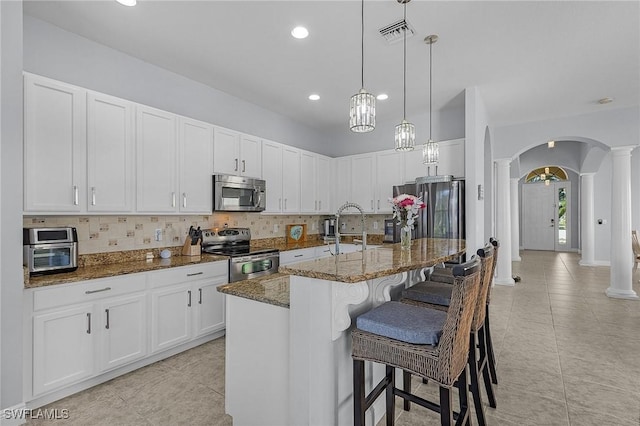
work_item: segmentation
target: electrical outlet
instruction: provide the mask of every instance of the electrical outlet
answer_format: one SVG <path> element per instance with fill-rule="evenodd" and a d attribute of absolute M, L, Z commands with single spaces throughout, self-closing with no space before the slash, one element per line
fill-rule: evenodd
<path fill-rule="evenodd" d="M 162 241 L 162 230 L 160 229 L 155 229 L 155 241 Z"/>
<path fill-rule="evenodd" d="M 373 223 L 373 229 L 376 230 L 378 229 L 378 223 L 379 222 L 375 221 Z"/>
<path fill-rule="evenodd" d="M 278 224 L 274 224 L 273 228 L 273 232 L 279 232 L 279 226 Z"/>

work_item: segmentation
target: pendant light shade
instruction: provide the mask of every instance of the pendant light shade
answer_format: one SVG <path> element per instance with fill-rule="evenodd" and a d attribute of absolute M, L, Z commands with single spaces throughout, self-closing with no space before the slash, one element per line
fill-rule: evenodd
<path fill-rule="evenodd" d="M 438 35 L 429 35 L 424 39 L 425 43 L 429 45 L 429 139 L 423 146 L 423 164 L 428 165 L 436 165 L 439 161 L 439 145 L 432 140 L 432 46 L 438 39 Z M 437 173 L 437 166 L 436 168 L 436 175 Z"/>
<path fill-rule="evenodd" d="M 361 88 L 359 92 L 351 97 L 350 104 L 350 127 L 351 131 L 358 133 L 374 131 L 376 122 L 375 115 L 375 97 L 364 89 L 364 0 L 361 3 Z"/>
<path fill-rule="evenodd" d="M 414 149 L 415 141 L 415 126 L 403 119 L 403 120 L 400 124 L 395 126 L 395 151 L 409 151 Z"/>
<path fill-rule="evenodd" d="M 395 127 L 395 151 L 410 151 L 414 149 L 415 143 L 415 127 L 413 124 L 406 121 L 406 28 L 403 34 L 403 119 L 401 123 Z M 406 23 L 406 4 L 411 0 L 396 0 L 404 5 L 404 20 Z"/>

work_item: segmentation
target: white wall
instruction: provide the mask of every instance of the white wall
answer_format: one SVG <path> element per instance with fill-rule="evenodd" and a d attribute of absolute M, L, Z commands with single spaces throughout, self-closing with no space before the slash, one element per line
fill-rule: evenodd
<path fill-rule="evenodd" d="M 1 1 L 0 6 L 0 61 L 1 65 L 0 96 L 1 125 L 0 136 L 0 237 L 0 343 L 1 353 L 0 408 L 12 407 L 22 402 L 22 339 L 23 335 L 22 312 L 23 277 L 22 272 L 22 108 L 23 103 L 22 88 L 22 1 Z"/>
<path fill-rule="evenodd" d="M 326 140 L 321 133 L 286 117 L 220 91 L 69 32 L 30 16 L 24 16 L 24 70 L 34 73 L 175 113 L 304 149 L 325 154 Z"/>
<path fill-rule="evenodd" d="M 394 138 L 395 126 L 401 122 L 401 111 L 397 111 L 393 114 L 386 112 L 378 101 L 376 123 L 376 129 L 372 132 L 361 134 L 351 132 L 344 129 L 337 129 L 328 133 L 326 146 L 329 151 L 326 155 L 337 157 L 390 149 L 394 149 Z M 464 124 L 465 116 L 464 107 L 432 112 L 433 127 L 432 136 L 435 141 L 444 141 L 465 138 Z M 427 112 L 426 114 L 411 114 L 407 116 L 407 120 L 416 126 L 416 149 L 420 148 L 428 139 L 429 133 L 429 117 Z M 348 128 L 348 114 L 345 114 L 344 128 Z M 340 143 L 331 143 L 335 141 L 340 141 Z"/>
<path fill-rule="evenodd" d="M 485 163 L 484 155 L 485 151 L 485 139 L 489 122 L 488 113 L 477 87 L 466 88 L 465 95 L 465 185 L 466 191 L 465 198 L 466 238 L 467 252 L 473 253 L 485 244 L 484 226 L 485 222 L 484 218 L 485 210 L 484 204 L 485 200 L 478 200 L 477 191 L 478 185 L 485 184 L 485 175 L 484 171 Z M 489 138 L 493 137 L 489 127 Z"/>

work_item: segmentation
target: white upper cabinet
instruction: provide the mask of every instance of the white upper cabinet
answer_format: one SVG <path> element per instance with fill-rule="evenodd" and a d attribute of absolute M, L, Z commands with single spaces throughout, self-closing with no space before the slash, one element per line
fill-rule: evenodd
<path fill-rule="evenodd" d="M 239 154 L 240 162 L 239 167 L 240 175 L 255 178 L 262 178 L 262 163 L 261 159 L 262 151 L 262 144 L 261 139 L 256 137 L 242 134 L 240 140 L 240 156 Z"/>
<path fill-rule="evenodd" d="M 275 142 L 264 140 L 262 144 L 262 177 L 266 183 L 266 204 L 264 213 L 281 213 L 283 206 L 283 156 L 282 158 L 283 145 Z"/>
<path fill-rule="evenodd" d="M 366 213 L 370 213 L 374 212 L 375 206 L 375 181 L 376 183 L 374 154 L 364 154 L 362 155 L 355 155 L 351 157 L 351 190 L 350 201 L 360 205 Z"/>
<path fill-rule="evenodd" d="M 131 212 L 133 208 L 133 196 L 135 192 L 133 176 L 134 142 L 134 104 L 125 100 L 94 92 L 88 92 L 87 99 L 87 198 L 88 202 L 87 210 L 93 212 Z"/>
<path fill-rule="evenodd" d="M 226 174 L 260 178 L 262 174 L 261 165 L 261 139 L 220 127 L 215 127 L 214 136 L 214 172 L 217 174 Z"/>
<path fill-rule="evenodd" d="M 329 157 L 317 155 L 316 162 L 316 175 L 315 179 L 316 191 L 316 197 L 318 201 L 317 208 L 317 213 L 322 214 L 330 213 L 331 209 L 331 191 L 332 185 L 331 162 Z"/>
<path fill-rule="evenodd" d="M 340 157 L 335 160 L 335 172 L 336 180 L 334 183 L 335 188 L 333 200 L 333 204 L 334 210 L 336 210 L 345 203 L 351 201 L 351 157 Z"/>
<path fill-rule="evenodd" d="M 86 91 L 80 88 L 30 74 L 24 75 L 24 212 L 82 212 L 86 203 Z"/>
<path fill-rule="evenodd" d="M 392 209 L 388 199 L 393 196 L 393 186 L 403 184 L 403 169 L 404 157 L 402 152 L 396 152 L 395 150 L 376 152 L 376 190 L 375 211 L 378 213 L 392 213 Z"/>
<path fill-rule="evenodd" d="M 296 213 L 300 211 L 300 155 L 300 151 L 294 148 L 285 145 L 283 148 L 283 207 L 282 211 L 285 213 Z M 267 193 L 267 199 L 269 196 Z"/>
<path fill-rule="evenodd" d="M 186 118 L 180 118 L 178 122 L 179 168 L 179 208 L 180 212 L 210 214 L 212 210 L 212 186 L 213 164 L 213 125 Z"/>
<path fill-rule="evenodd" d="M 178 203 L 177 168 L 176 116 L 167 112 L 144 106 L 138 105 L 136 109 L 137 181 L 137 208 L 138 212 L 159 213 L 169 213 L 176 212 Z"/>
<path fill-rule="evenodd" d="M 459 139 L 457 140 L 446 141 L 439 143 L 440 162 L 438 168 L 438 175 L 451 175 L 457 178 L 463 178 L 465 175 L 465 144 L 464 139 Z"/>
<path fill-rule="evenodd" d="M 316 166 L 317 156 L 313 153 L 306 151 L 300 151 L 300 213 L 316 213 L 318 209 L 318 203 L 317 194 L 318 190 L 317 185 Z"/>
<path fill-rule="evenodd" d="M 451 175 L 457 178 L 463 178 L 465 174 L 464 147 L 465 139 L 454 140 L 438 142 L 439 148 L 439 162 L 436 169 L 435 165 L 427 166 L 422 163 L 422 145 L 416 146 L 415 151 L 406 152 L 404 156 L 404 182 L 413 182 L 418 177 L 430 175 L 436 175 L 436 171 L 438 175 Z"/>

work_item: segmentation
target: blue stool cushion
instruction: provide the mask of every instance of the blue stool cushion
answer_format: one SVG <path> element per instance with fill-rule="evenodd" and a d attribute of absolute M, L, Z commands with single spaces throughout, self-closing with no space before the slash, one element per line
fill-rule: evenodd
<path fill-rule="evenodd" d="M 421 282 L 402 292 L 402 297 L 422 302 L 444 306 L 449 306 L 453 289 L 453 285 L 439 282 Z"/>
<path fill-rule="evenodd" d="M 441 336 L 447 313 L 433 309 L 415 306 L 393 301 L 385 303 L 358 317 L 356 323 L 358 328 L 363 331 L 405 342 L 415 344 L 437 345 Z"/>

